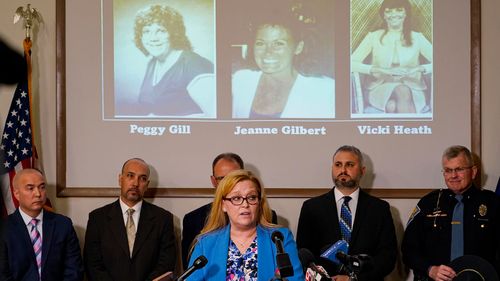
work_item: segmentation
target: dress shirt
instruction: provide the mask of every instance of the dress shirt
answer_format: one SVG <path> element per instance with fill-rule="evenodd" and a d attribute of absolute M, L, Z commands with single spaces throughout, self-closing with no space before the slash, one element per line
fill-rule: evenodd
<path fill-rule="evenodd" d="M 120 196 L 120 200 L 119 200 L 123 218 L 125 227 L 126 227 L 127 222 L 128 218 L 128 214 L 127 210 L 131 208 L 135 210 L 135 211 L 132 215 L 132 217 L 134 221 L 136 232 L 138 229 L 139 221 L 142 205 L 143 201 L 142 200 L 132 207 L 130 207 L 124 203 Z"/>
<path fill-rule="evenodd" d="M 31 233 L 31 229 L 32 227 L 31 223 L 32 219 L 37 219 L 38 221 L 37 226 L 36 226 L 38 231 L 40 235 L 41 241 L 43 241 L 43 233 L 42 229 L 43 225 L 43 208 L 42 211 L 37 215 L 39 216 L 34 217 L 34 218 L 25 213 L 20 207 L 19 210 L 19 211 L 27 229 L 28 233 Z"/>

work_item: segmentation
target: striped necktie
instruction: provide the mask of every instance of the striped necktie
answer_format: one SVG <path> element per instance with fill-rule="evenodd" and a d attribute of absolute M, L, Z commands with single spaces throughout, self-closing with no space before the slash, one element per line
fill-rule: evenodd
<path fill-rule="evenodd" d="M 349 207 L 349 202 L 352 198 L 349 196 L 344 196 L 343 199 L 343 203 L 341 207 L 340 222 L 340 227 L 341 231 L 342 239 L 346 241 L 346 242 L 350 242 L 351 237 L 352 225 L 352 216 L 351 211 Z"/>
<path fill-rule="evenodd" d="M 41 272 L 42 244 L 42 239 L 40 234 L 37 228 L 37 223 L 38 225 L 39 220 L 35 218 L 33 218 L 30 223 L 31 227 L 30 233 L 30 237 L 32 242 L 33 248 L 35 254 L 38 270 L 40 281 L 41 279 Z"/>
<path fill-rule="evenodd" d="M 451 260 L 464 255 L 463 254 L 464 243 L 463 236 L 464 234 L 463 223 L 464 205 L 462 201 L 462 195 L 458 194 L 454 196 L 457 202 L 454 208 L 452 220 L 452 229 L 451 248 L 451 252 L 450 256 Z"/>

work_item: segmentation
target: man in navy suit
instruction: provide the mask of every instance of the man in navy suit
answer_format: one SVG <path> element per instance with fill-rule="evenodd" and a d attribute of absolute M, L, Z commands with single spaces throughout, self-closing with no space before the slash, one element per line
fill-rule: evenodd
<path fill-rule="evenodd" d="M 78 281 L 83 279 L 83 270 L 79 242 L 70 219 L 62 215 L 43 210 L 46 200 L 46 185 L 44 175 L 37 169 L 25 169 L 18 172 L 13 180 L 14 194 L 19 203 L 19 207 L 13 214 L 9 215 L 5 223 L 0 242 L 0 280 L 5 281 L 25 280 L 34 281 L 70 280 Z"/>
<path fill-rule="evenodd" d="M 176 257 L 175 239 L 173 225 L 173 215 L 169 212 L 144 200 L 143 196 L 148 187 L 150 172 L 149 166 L 143 159 L 133 158 L 125 162 L 118 177 L 119 184 L 121 189 L 119 199 L 112 203 L 92 211 L 89 216 L 86 232 L 84 251 L 84 260 L 86 273 L 89 281 L 98 280 L 117 280 L 138 281 L 151 280 L 167 272 L 174 270 Z"/>
<path fill-rule="evenodd" d="M 303 204 L 298 222 L 297 237 L 297 248 L 307 248 L 316 256 L 318 263 L 324 266 L 336 281 L 350 280 L 346 272 L 339 267 L 320 258 L 320 254 L 329 246 L 342 239 L 347 241 L 349 245 L 348 254 L 352 255 L 365 254 L 369 256 L 368 262 L 362 267 L 357 279 L 361 281 L 383 281 L 385 276 L 393 270 L 396 261 L 397 249 L 395 230 L 389 206 L 387 202 L 369 195 L 359 187 L 360 180 L 365 173 L 362 154 L 359 149 L 353 146 L 342 146 L 333 154 L 332 177 L 335 185 L 333 189 L 322 195 L 306 200 Z M 345 219 L 345 208 L 349 208 L 351 221 L 349 225 Z M 346 199 L 346 207 L 341 207 Z M 346 234 L 348 227 L 350 231 Z"/>

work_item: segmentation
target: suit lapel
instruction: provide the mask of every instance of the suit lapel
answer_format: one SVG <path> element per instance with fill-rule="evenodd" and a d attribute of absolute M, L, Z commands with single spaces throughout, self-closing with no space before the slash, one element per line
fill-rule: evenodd
<path fill-rule="evenodd" d="M 336 236 L 332 238 L 334 239 L 332 240 L 337 241 L 341 239 L 340 223 L 337 210 L 337 206 L 333 189 L 327 194 L 325 204 L 321 204 L 326 207 L 325 214 L 325 218 L 330 221 L 325 222 L 325 226 L 330 227 L 332 227 L 332 231 L 328 233 L 332 233 Z M 329 215 L 326 214 L 331 214 Z"/>
<path fill-rule="evenodd" d="M 218 265 L 223 265 L 224 269 L 227 262 L 227 255 L 230 237 L 230 227 L 231 226 L 227 225 L 220 234 L 215 237 L 216 241 L 212 250 L 216 253 L 215 256 L 212 256 L 213 260 L 213 264 Z M 226 270 L 216 270 L 213 280 L 225 280 L 226 276 Z"/>
<path fill-rule="evenodd" d="M 51 247 L 54 232 L 55 224 L 55 220 L 54 222 L 55 217 L 54 214 L 50 213 L 51 212 L 44 211 L 43 218 L 42 230 L 43 234 L 42 241 L 42 269 L 44 268 L 46 261 L 48 257 L 49 250 Z"/>
<path fill-rule="evenodd" d="M 14 214 L 14 232 L 20 234 L 19 244 L 20 243 L 24 245 L 23 249 L 25 249 L 30 252 L 31 259 L 33 264 L 36 266 L 36 260 L 31 239 L 26 226 L 18 209 L 17 209 Z"/>
<path fill-rule="evenodd" d="M 275 247 L 272 247 L 273 243 L 270 238 L 272 234 L 271 231 L 260 226 L 257 226 L 257 244 L 259 251 L 257 260 L 258 264 L 256 265 L 259 267 L 258 274 L 258 280 L 265 280 L 264 276 L 273 276 L 275 266 L 267 266 L 270 264 L 275 264 L 275 260 L 274 258 L 276 255 Z"/>
<path fill-rule="evenodd" d="M 143 201 L 139 220 L 138 227 L 136 234 L 133 251 L 132 258 L 136 255 L 143 245 L 150 233 L 154 226 L 154 217 L 151 207 L 149 203 L 145 201 Z"/>
<path fill-rule="evenodd" d="M 33 247 L 32 243 L 31 242 L 30 234 L 28 233 L 28 229 L 26 225 L 25 225 L 22 216 L 21 218 L 21 213 L 19 213 L 19 209 L 17 209 L 14 214 L 14 220 L 13 220 L 16 233 L 22 234 L 21 235 L 21 239 L 22 243 L 29 245 L 31 246 L 29 247 Z"/>
<path fill-rule="evenodd" d="M 129 252 L 127 235 L 126 234 L 126 229 L 124 223 L 123 216 L 120 205 L 118 199 L 111 207 L 110 213 L 108 215 L 108 221 L 109 225 L 108 226 L 113 234 L 119 246 L 124 252 L 126 256 L 130 256 Z"/>
<path fill-rule="evenodd" d="M 357 206 L 356 207 L 356 211 L 354 221 L 354 223 L 351 236 L 351 241 L 356 241 L 360 228 L 363 224 L 366 218 L 367 211 L 370 209 L 367 205 L 368 204 L 366 194 L 360 189 Z"/>

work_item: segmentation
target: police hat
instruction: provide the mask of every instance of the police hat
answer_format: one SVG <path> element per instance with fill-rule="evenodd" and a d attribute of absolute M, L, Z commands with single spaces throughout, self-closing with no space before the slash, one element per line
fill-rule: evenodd
<path fill-rule="evenodd" d="M 484 259 L 478 256 L 472 255 L 465 255 L 455 259 L 451 262 L 449 266 L 456 272 L 456 277 L 452 280 L 457 281 L 499 281 L 499 279 L 495 269 L 491 263 Z"/>

